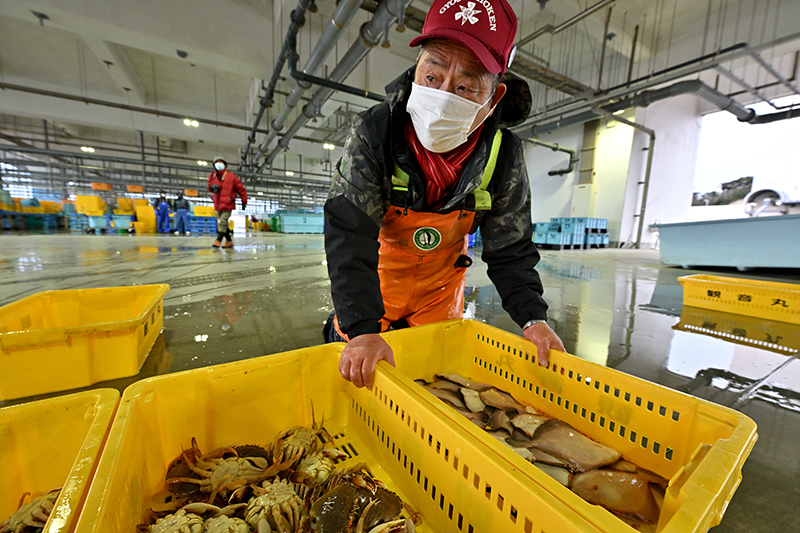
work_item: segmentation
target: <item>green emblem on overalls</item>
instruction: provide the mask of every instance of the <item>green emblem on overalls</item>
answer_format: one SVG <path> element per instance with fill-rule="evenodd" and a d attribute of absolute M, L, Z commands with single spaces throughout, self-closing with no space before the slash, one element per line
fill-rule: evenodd
<path fill-rule="evenodd" d="M 420 250 L 427 251 L 435 249 L 440 243 L 442 238 L 439 231 L 430 227 L 424 227 L 415 231 L 413 239 L 415 244 Z"/>

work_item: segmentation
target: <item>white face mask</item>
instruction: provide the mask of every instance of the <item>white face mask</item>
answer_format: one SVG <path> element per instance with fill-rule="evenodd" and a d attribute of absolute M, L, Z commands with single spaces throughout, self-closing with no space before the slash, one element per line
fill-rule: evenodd
<path fill-rule="evenodd" d="M 412 88 L 407 105 L 407 111 L 411 117 L 416 134 L 422 145 L 428 150 L 435 153 L 443 153 L 451 151 L 467 141 L 468 136 L 478 127 L 471 128 L 477 114 L 485 105 L 491 101 L 491 97 L 483 104 L 476 103 L 449 92 L 412 83 Z"/>
<path fill-rule="evenodd" d="M 223 171 L 225 168 L 225 164 L 221 162 L 218 162 L 214 164 L 214 168 L 218 171 Z"/>

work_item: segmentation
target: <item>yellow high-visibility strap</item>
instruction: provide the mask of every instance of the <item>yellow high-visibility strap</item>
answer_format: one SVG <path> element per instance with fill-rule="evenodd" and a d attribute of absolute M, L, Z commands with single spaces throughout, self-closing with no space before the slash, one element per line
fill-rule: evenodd
<path fill-rule="evenodd" d="M 502 139 L 502 131 L 498 130 L 494 136 L 487 164 L 481 177 L 481 183 L 473 192 L 476 210 L 487 210 L 491 209 L 491 196 L 487 190 L 495 169 L 501 143 Z M 401 169 L 395 163 L 392 179 L 393 190 L 408 191 L 409 175 Z"/>
<path fill-rule="evenodd" d="M 502 139 L 502 131 L 498 129 L 495 134 L 492 145 L 488 161 L 482 176 L 480 185 L 473 193 L 475 200 L 475 210 L 487 210 L 491 209 L 491 196 L 487 189 L 494 172 Z"/>
<path fill-rule="evenodd" d="M 392 176 L 392 180 L 393 190 L 407 191 L 408 189 L 409 175 L 401 169 L 395 163 L 394 170 L 394 175 Z"/>

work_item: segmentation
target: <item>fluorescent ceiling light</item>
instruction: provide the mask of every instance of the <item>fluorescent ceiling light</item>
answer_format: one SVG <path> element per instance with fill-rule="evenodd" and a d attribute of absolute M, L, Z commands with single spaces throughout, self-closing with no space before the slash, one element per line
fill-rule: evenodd
<path fill-rule="evenodd" d="M 81 151 L 88 153 L 94 153 L 95 151 L 95 149 L 91 147 L 85 146 L 80 147 Z"/>
<path fill-rule="evenodd" d="M 335 149 L 335 145 L 329 143 L 325 143 L 324 145 L 323 143 L 323 148 L 327 150 L 331 150 Z"/>
<path fill-rule="evenodd" d="M 623 114 L 625 110 L 619 110 L 615 112 L 612 114 L 617 116 Z"/>
<path fill-rule="evenodd" d="M 288 176 L 294 176 L 294 172 L 292 171 L 287 171 L 289 170 L 285 171 L 285 175 Z"/>
<path fill-rule="evenodd" d="M 184 125 L 193 127 L 197 127 L 199 126 L 199 122 L 197 120 L 193 120 L 188 118 L 184 118 L 183 123 Z"/>
<path fill-rule="evenodd" d="M 208 164 L 208 162 L 207 161 L 199 160 L 198 159 L 197 164 L 200 166 L 207 166 Z"/>

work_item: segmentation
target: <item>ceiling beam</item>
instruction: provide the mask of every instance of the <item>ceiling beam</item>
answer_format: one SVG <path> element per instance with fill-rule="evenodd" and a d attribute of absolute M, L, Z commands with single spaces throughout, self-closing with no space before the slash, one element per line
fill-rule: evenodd
<path fill-rule="evenodd" d="M 123 93 L 131 99 L 133 104 L 146 105 L 146 91 L 127 55 L 122 47 L 114 43 L 108 42 L 94 35 L 83 34 L 82 37 L 87 46 L 104 66 L 106 71 Z"/>

